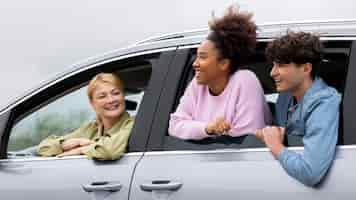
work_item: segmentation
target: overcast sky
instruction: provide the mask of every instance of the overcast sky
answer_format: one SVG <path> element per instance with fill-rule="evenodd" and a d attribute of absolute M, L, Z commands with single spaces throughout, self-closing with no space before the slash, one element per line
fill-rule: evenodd
<path fill-rule="evenodd" d="M 37 85 L 42 81 L 52 77 L 55 73 L 65 70 L 69 65 L 89 57 L 101 54 L 108 51 L 122 47 L 145 38 L 165 33 L 181 31 L 206 27 L 211 15 L 211 11 L 215 10 L 219 15 L 230 4 L 238 1 L 243 9 L 255 12 L 254 18 L 257 23 L 284 21 L 292 20 L 343 19 L 356 18 L 356 4 L 351 0 L 330 1 L 326 0 L 302 0 L 298 1 L 276 0 L 245 0 L 241 1 L 221 0 L 152 0 L 148 1 L 142 0 L 106 0 L 102 1 L 84 0 L 63 0 L 59 1 L 37 0 L 27 1 L 13 0 L 9 1 L 1 0 L 0 13 L 0 72 L 1 76 L 0 83 L 0 106 L 7 104 L 12 98 Z"/>

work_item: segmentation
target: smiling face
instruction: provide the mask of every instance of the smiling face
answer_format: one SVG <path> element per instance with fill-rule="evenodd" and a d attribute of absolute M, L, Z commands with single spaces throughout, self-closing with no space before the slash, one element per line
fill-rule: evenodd
<path fill-rule="evenodd" d="M 206 40 L 202 42 L 197 51 L 197 56 L 193 64 L 193 68 L 195 69 L 196 74 L 195 76 L 198 83 L 199 84 L 208 85 L 213 84 L 223 77 L 230 75 L 229 74 L 229 62 L 227 62 L 227 59 L 220 59 L 219 56 L 219 52 L 212 41 L 208 40 Z"/>
<path fill-rule="evenodd" d="M 294 63 L 283 64 L 274 62 L 273 67 L 270 74 L 272 78 L 273 78 L 275 83 L 276 89 L 279 92 L 284 92 L 288 91 L 290 92 L 296 97 L 302 96 L 309 87 L 312 80 L 310 73 L 311 73 L 311 68 L 312 68 L 310 63 L 302 64 L 299 65 Z"/>
<path fill-rule="evenodd" d="M 96 113 L 103 121 L 106 120 L 113 120 L 117 119 L 124 113 L 125 109 L 125 101 L 124 94 L 119 88 L 114 85 L 110 83 L 104 82 L 98 82 L 92 94 L 92 97 L 90 102 Z"/>

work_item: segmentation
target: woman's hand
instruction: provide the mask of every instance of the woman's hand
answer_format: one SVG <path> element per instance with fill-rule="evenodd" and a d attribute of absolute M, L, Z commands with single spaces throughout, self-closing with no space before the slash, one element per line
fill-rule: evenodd
<path fill-rule="evenodd" d="M 66 151 L 56 156 L 60 158 L 62 157 L 69 156 L 77 155 L 81 155 L 83 154 L 83 150 L 85 147 L 85 146 L 83 147 L 79 147 L 72 149 L 68 151 Z"/>
<path fill-rule="evenodd" d="M 205 129 L 207 134 L 210 135 L 223 135 L 227 133 L 231 128 L 230 124 L 228 122 L 227 123 L 223 117 L 219 117 L 214 121 L 208 124 L 206 128 Z"/>
<path fill-rule="evenodd" d="M 89 145 L 94 143 L 95 142 L 91 140 L 86 138 L 77 138 L 81 140 L 79 142 L 81 147 Z"/>
<path fill-rule="evenodd" d="M 62 148 L 64 151 L 68 151 L 75 148 L 89 145 L 93 143 L 94 142 L 86 138 L 72 138 L 67 140 L 62 143 Z"/>
<path fill-rule="evenodd" d="M 80 138 L 73 138 L 69 139 L 63 142 L 62 144 L 62 148 L 64 151 L 68 151 L 75 148 L 80 146 L 80 141 L 78 139 Z"/>

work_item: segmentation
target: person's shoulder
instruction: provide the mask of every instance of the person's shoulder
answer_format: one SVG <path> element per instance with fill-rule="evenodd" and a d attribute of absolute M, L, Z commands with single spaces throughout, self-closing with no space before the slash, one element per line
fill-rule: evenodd
<path fill-rule="evenodd" d="M 202 85 L 198 84 L 198 83 L 195 77 L 189 82 L 191 83 L 189 83 L 187 88 L 189 88 L 193 90 L 197 90 L 205 88 L 204 87 L 204 85 Z"/>
<path fill-rule="evenodd" d="M 311 93 L 309 100 L 315 102 L 319 102 L 332 101 L 338 103 L 341 101 L 341 96 L 336 89 L 332 87 L 327 85 L 324 81 L 320 80 L 319 82 L 320 86 L 318 90 L 314 91 L 312 95 Z"/>
<path fill-rule="evenodd" d="M 230 81 L 231 83 L 229 84 L 233 86 L 231 87 L 236 89 L 239 88 L 241 89 L 244 88 L 249 90 L 253 90 L 260 91 L 261 89 L 261 85 L 258 78 L 257 77 L 254 72 L 247 69 L 240 69 L 233 74 L 231 75 L 229 83 Z"/>
<path fill-rule="evenodd" d="M 130 116 L 130 117 L 125 120 L 125 124 L 134 124 L 135 120 L 135 118 Z"/>
<path fill-rule="evenodd" d="M 245 81 L 254 81 L 258 80 L 257 76 L 256 75 L 253 71 L 246 69 L 241 69 L 237 71 L 233 74 L 232 74 L 231 78 L 232 80 L 244 82 Z"/>
<path fill-rule="evenodd" d="M 130 115 L 128 112 L 125 112 L 123 118 L 123 125 L 126 126 L 132 126 L 134 124 L 135 120 L 135 118 L 131 116 Z"/>
<path fill-rule="evenodd" d="M 96 129 L 98 126 L 97 122 L 94 120 L 91 121 L 82 123 L 80 127 L 78 128 L 81 129 Z"/>
<path fill-rule="evenodd" d="M 304 103 L 303 104 L 308 108 L 310 108 L 306 110 L 312 111 L 316 108 L 322 106 L 327 106 L 331 112 L 333 110 L 338 111 L 341 101 L 341 94 L 339 94 L 335 88 L 331 87 L 324 83 L 322 83 L 320 88 L 317 90 L 313 91 L 313 93 L 308 96 L 309 97 L 304 100 L 303 98 Z"/>
<path fill-rule="evenodd" d="M 188 96 L 193 97 L 194 99 L 205 94 L 207 94 L 206 91 L 208 91 L 208 86 L 206 85 L 198 84 L 198 83 L 195 77 L 190 81 L 190 82 L 185 90 L 185 94 Z"/>
<path fill-rule="evenodd" d="M 233 72 L 233 76 L 239 76 L 237 77 L 242 76 L 242 77 L 245 76 L 252 77 L 256 77 L 255 73 L 252 71 L 248 69 L 241 69 L 237 70 L 234 74 Z"/>
<path fill-rule="evenodd" d="M 333 106 L 339 108 L 339 106 L 341 102 L 341 95 L 335 88 L 328 86 L 321 92 L 321 94 L 319 96 L 319 101 L 323 102 L 321 103 L 326 103 L 330 106 Z"/>

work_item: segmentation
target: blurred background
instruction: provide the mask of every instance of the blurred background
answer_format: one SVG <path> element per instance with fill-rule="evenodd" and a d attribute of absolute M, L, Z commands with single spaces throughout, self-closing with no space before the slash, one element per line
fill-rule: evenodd
<path fill-rule="evenodd" d="M 22 94 L 27 90 L 52 77 L 57 73 L 66 70 L 72 64 L 92 56 L 98 55 L 115 49 L 123 47 L 146 38 L 162 34 L 206 27 L 213 10 L 219 15 L 229 5 L 233 3 L 239 3 L 241 9 L 254 12 L 254 18 L 257 23 L 263 23 L 285 21 L 343 19 L 356 18 L 356 4 L 351 0 L 301 0 L 297 1 L 275 0 L 242 0 L 238 1 L 224 0 L 158 0 L 146 1 L 132 0 L 128 1 L 122 0 L 106 0 L 102 1 L 84 0 L 77 0 L 73 1 L 67 0 L 55 1 L 41 0 L 23 1 L 17 0 L 7 1 L 1 0 L 0 13 L 0 90 L 1 94 L 0 103 L 0 108 L 10 102 L 13 98 Z"/>

